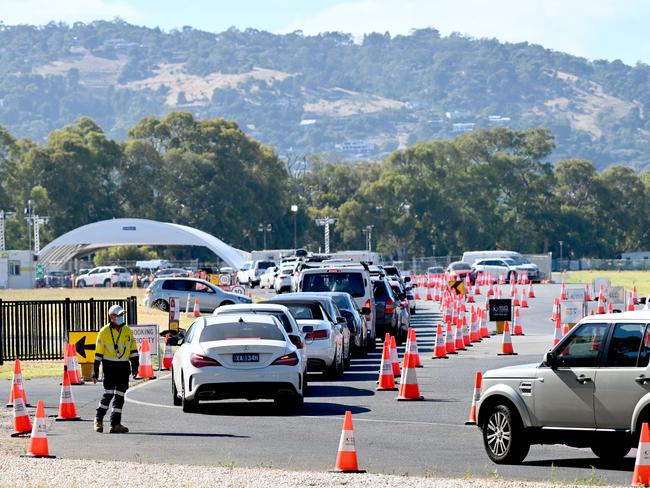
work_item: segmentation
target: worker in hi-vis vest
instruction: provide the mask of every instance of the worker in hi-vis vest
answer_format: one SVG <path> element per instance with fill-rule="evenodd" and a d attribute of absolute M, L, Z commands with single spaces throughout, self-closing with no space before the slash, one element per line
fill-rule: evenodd
<path fill-rule="evenodd" d="M 95 432 L 103 432 L 103 420 L 113 400 L 110 420 L 111 424 L 109 433 L 127 433 L 128 429 L 121 424 L 122 410 L 125 400 L 124 396 L 128 388 L 130 375 L 137 376 L 139 361 L 138 349 L 132 331 L 124 322 L 124 309 L 118 305 L 112 305 L 109 310 L 109 323 L 101 329 L 97 337 L 93 375 L 93 382 L 97 383 L 100 364 L 102 365 L 104 391 L 96 412 L 94 427 Z"/>

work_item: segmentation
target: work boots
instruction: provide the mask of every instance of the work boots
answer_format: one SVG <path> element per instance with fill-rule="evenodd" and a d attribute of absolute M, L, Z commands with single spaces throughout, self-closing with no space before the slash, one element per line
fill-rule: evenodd
<path fill-rule="evenodd" d="M 111 425 L 109 432 L 110 433 L 128 433 L 130 429 L 120 424 L 116 424 L 118 425 Z"/>
<path fill-rule="evenodd" d="M 95 432 L 102 433 L 103 431 L 103 421 L 101 420 L 95 420 L 94 423 L 94 428 Z"/>

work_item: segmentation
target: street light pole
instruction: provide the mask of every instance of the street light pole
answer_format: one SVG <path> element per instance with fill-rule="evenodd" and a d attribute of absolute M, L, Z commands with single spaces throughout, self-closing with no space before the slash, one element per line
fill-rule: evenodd
<path fill-rule="evenodd" d="M 367 225 L 363 230 L 364 235 L 365 233 L 366 239 L 366 250 L 368 251 L 369 255 L 368 254 L 368 259 L 370 259 L 370 254 L 372 251 L 372 231 L 374 227 L 374 225 Z"/>
<path fill-rule="evenodd" d="M 272 224 L 264 224 L 260 223 L 258 227 L 258 232 L 262 232 L 263 234 L 263 250 L 266 250 L 267 246 L 266 235 L 267 232 L 272 232 Z"/>
<path fill-rule="evenodd" d="M 298 206 L 296 205 L 292 205 L 291 207 L 291 211 L 293 214 L 294 240 L 294 244 L 293 246 L 295 251 L 297 248 L 297 216 Z"/>
<path fill-rule="evenodd" d="M 41 217 L 37 215 L 33 216 L 34 234 L 34 254 L 38 254 L 40 251 L 40 226 L 49 223 L 49 217 L 45 216 L 46 217 Z"/>
<path fill-rule="evenodd" d="M 560 240 L 559 242 L 560 248 L 560 255 L 559 259 L 562 260 L 563 258 L 563 246 L 564 242 Z"/>
<path fill-rule="evenodd" d="M 25 219 L 28 223 L 28 235 L 29 249 L 31 252 L 32 248 L 32 239 L 31 235 L 32 229 L 31 230 L 32 222 L 33 211 L 32 206 L 32 201 L 28 199 L 28 204 L 27 208 L 24 209 Z"/>
<path fill-rule="evenodd" d="M 324 226 L 325 255 L 330 253 L 330 225 L 336 223 L 338 219 L 328 217 L 323 218 L 314 220 L 318 226 Z"/>

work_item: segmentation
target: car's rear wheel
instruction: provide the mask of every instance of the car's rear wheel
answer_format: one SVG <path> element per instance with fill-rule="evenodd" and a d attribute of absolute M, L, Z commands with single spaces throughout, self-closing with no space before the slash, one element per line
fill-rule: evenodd
<path fill-rule="evenodd" d="M 76 287 L 79 288 L 84 288 L 86 286 L 84 280 L 80 280 L 76 283 Z"/>
<path fill-rule="evenodd" d="M 513 410 L 511 406 L 504 404 L 496 404 L 491 409 L 483 422 L 482 429 L 485 450 L 492 461 L 498 464 L 518 464 L 522 462 L 528 454 L 530 447 L 530 443 L 525 437 L 524 428 L 517 412 Z"/>
<path fill-rule="evenodd" d="M 159 299 L 153 302 L 153 308 L 156 308 L 162 311 L 167 312 L 169 311 L 169 305 L 165 300 Z"/>
<path fill-rule="evenodd" d="M 105 288 L 109 288 L 111 286 L 111 282 L 110 279 L 106 279 L 105 281 L 104 279 L 103 285 Z"/>
<path fill-rule="evenodd" d="M 337 357 L 335 357 L 330 366 L 325 368 L 327 369 L 324 372 L 326 378 L 331 380 L 335 379 L 338 375 L 339 367 L 339 362 Z"/>
<path fill-rule="evenodd" d="M 198 407 L 198 400 L 189 400 L 186 396 L 184 376 L 181 373 L 181 387 L 182 391 L 181 400 L 181 404 L 183 412 L 188 413 L 192 413 L 197 411 Z"/>
<path fill-rule="evenodd" d="M 602 460 L 613 462 L 619 461 L 625 457 L 629 452 L 631 448 L 630 440 L 620 439 L 615 440 L 609 439 L 607 441 L 603 440 L 599 440 L 590 446 L 592 452 Z"/>
<path fill-rule="evenodd" d="M 181 406 L 182 402 L 181 398 L 179 396 L 177 388 L 175 382 L 173 368 L 171 371 L 172 394 L 173 405 L 176 406 Z"/>

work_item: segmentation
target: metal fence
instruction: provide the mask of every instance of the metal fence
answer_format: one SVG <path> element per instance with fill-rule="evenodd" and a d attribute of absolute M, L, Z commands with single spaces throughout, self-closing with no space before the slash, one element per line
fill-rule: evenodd
<path fill-rule="evenodd" d="M 125 320 L 127 324 L 137 324 L 137 298 L 133 296 L 125 299 L 95 300 L 76 300 L 6 301 L 0 300 L 0 365 L 5 361 L 14 359 L 29 360 L 63 359 L 63 344 L 67 339 L 67 333 L 71 330 L 96 331 L 108 322 L 108 309 L 115 304 L 122 306 L 125 311 Z"/>
<path fill-rule="evenodd" d="M 558 259 L 553 259 L 553 271 L 563 271 L 568 270 L 572 271 L 585 270 L 594 270 L 603 271 L 607 270 L 620 271 L 626 270 L 645 271 L 650 270 L 650 259 L 601 259 L 583 258 L 578 260 Z"/>

